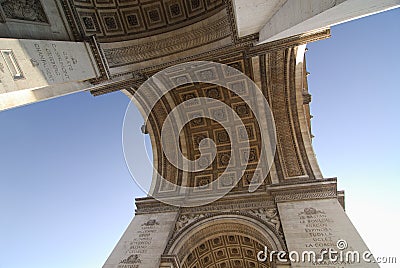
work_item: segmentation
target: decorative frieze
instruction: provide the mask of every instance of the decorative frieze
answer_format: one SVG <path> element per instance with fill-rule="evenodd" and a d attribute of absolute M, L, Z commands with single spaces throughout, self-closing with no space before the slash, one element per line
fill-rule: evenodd
<path fill-rule="evenodd" d="M 335 177 L 334 179 L 314 180 L 300 180 L 296 183 L 291 184 L 287 183 L 288 184 L 273 185 L 268 187 L 268 191 L 274 198 L 276 203 L 294 201 L 309 200 L 318 199 L 337 198 L 337 185 Z"/>
<path fill-rule="evenodd" d="M 216 41 L 229 36 L 230 34 L 228 19 L 225 17 L 221 19 L 205 25 L 198 29 L 191 29 L 191 31 L 175 35 L 170 35 L 155 41 L 147 41 L 152 39 L 147 39 L 143 42 L 138 44 L 116 48 L 105 49 L 104 52 L 110 66 L 114 67 L 143 62 L 144 61 L 162 57 L 168 55 L 181 52 L 187 50 Z"/>

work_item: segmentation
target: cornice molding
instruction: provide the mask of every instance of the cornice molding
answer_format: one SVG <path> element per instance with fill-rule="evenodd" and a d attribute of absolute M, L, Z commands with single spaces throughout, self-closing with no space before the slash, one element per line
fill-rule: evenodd
<path fill-rule="evenodd" d="M 316 180 L 302 181 L 300 180 L 296 182 L 286 183 L 271 185 L 267 187 L 267 191 L 273 196 L 276 203 L 284 202 L 288 202 L 319 199 L 338 198 L 337 183 L 336 177 L 332 179 Z"/>

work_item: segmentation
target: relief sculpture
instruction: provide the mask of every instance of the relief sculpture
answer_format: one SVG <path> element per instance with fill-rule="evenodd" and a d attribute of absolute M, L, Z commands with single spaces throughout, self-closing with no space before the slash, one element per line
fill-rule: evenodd
<path fill-rule="evenodd" d="M 6 18 L 37 22 L 49 23 L 48 22 L 47 18 L 40 0 L 0 0 L 0 4 L 2 8 Z"/>

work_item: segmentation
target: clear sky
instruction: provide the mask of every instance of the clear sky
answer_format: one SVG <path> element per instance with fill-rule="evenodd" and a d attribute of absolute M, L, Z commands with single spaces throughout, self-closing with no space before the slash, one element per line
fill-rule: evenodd
<path fill-rule="evenodd" d="M 88 93 L 80 93 L 7 111 L 0 112 L 0 268 L 51 268 L 98 268 L 102 266 L 134 215 L 134 198 L 145 196 L 132 180 L 124 161 L 121 142 L 123 116 L 129 100 L 122 93 L 118 92 L 94 98 Z M 331 28 L 333 38 L 310 44 L 307 54 L 308 70 L 312 73 L 309 77 L 309 89 L 313 96 L 312 108 L 313 120 L 314 146 L 324 177 L 338 177 L 340 189 L 346 190 L 346 203 L 348 215 L 376 256 L 396 256 L 400 263 L 399 243 L 400 167 L 400 104 L 400 8 Z M 142 120 L 138 115 L 137 122 L 137 134 L 131 138 L 143 143 L 143 137 L 140 131 Z M 151 178 L 151 170 L 142 168 L 142 163 L 138 163 L 137 168 L 142 170 L 142 176 Z M 397 267 L 395 264 L 381 267 Z"/>

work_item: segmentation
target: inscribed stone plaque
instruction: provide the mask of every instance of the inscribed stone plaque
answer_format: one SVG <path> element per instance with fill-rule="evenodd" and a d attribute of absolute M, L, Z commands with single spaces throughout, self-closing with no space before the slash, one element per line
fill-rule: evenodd
<path fill-rule="evenodd" d="M 168 238 L 170 234 L 174 229 L 177 212 L 169 212 L 147 215 L 136 215 L 127 229 L 103 267 L 104 268 L 142 268 L 159 267 L 160 260 L 167 243 Z"/>
<path fill-rule="evenodd" d="M 337 199 L 325 199 L 321 200 L 315 200 L 278 203 L 278 207 L 286 240 L 289 252 L 294 260 L 299 260 L 292 263 L 292 267 L 379 267 L 375 262 L 366 245 L 340 205 Z M 313 261 L 313 255 L 315 252 L 315 261 Z M 310 255 L 311 261 L 308 260 Z M 330 249 L 331 254 L 328 253 Z"/>
<path fill-rule="evenodd" d="M 30 90 L 51 85 L 60 84 L 71 82 L 79 82 L 91 79 L 98 76 L 98 71 L 92 55 L 85 43 L 79 42 L 53 41 L 39 40 L 5 39 L 0 39 L 0 80 L 1 78 L 0 92 L 9 92 L 30 89 Z"/>

